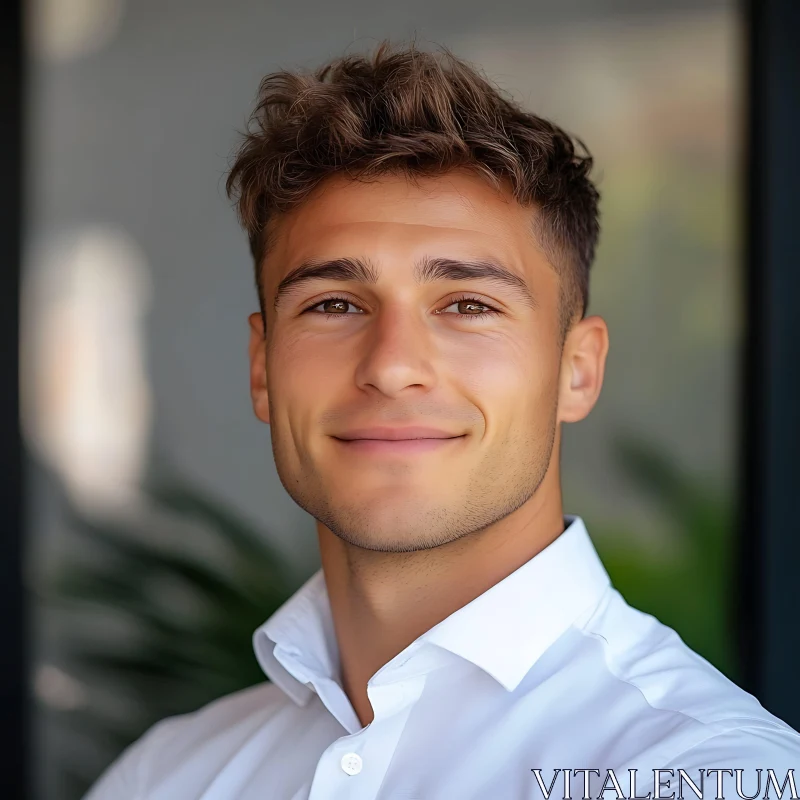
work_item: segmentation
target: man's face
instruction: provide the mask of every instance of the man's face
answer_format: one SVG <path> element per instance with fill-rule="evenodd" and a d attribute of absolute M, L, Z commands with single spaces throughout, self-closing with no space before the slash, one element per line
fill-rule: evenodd
<path fill-rule="evenodd" d="M 279 220 L 276 243 L 263 268 L 267 314 L 266 347 L 258 314 L 251 315 L 252 390 L 256 414 L 270 426 L 275 461 L 282 484 L 295 502 L 344 541 L 372 550 L 403 551 L 431 548 L 492 525 L 531 499 L 549 468 L 557 424 L 561 349 L 558 334 L 559 279 L 532 238 L 531 211 L 476 176 L 458 170 L 443 177 L 421 179 L 416 187 L 402 177 L 386 177 L 372 183 L 353 183 L 337 176 L 327 180 L 312 198 Z M 484 278 L 465 280 L 417 280 L 419 267 L 427 262 L 491 262 L 513 272 L 530 291 L 534 304 L 511 285 Z M 418 449 L 341 441 L 356 428 L 413 425 L 442 429 L 453 437 Z M 343 281 L 324 277 L 293 285 L 273 308 L 279 283 L 301 264 L 327 262 L 336 258 L 366 262 L 377 282 Z"/>

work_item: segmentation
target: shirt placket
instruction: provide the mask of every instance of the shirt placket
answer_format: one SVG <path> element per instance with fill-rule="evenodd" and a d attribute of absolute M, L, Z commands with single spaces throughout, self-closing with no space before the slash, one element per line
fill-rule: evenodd
<path fill-rule="evenodd" d="M 374 713 L 373 721 L 358 732 L 339 738 L 326 749 L 317 765 L 308 800 L 375 800 L 378 794 L 410 714 L 424 687 L 426 675 L 418 674 L 404 678 L 396 676 L 389 680 L 368 684 L 367 691 Z"/>

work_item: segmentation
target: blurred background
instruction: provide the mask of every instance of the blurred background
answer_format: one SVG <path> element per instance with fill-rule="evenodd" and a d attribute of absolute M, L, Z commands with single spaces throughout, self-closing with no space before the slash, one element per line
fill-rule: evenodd
<path fill-rule="evenodd" d="M 250 647 L 250 634 L 319 566 L 313 520 L 286 495 L 275 472 L 268 429 L 254 418 L 249 400 L 246 316 L 257 308 L 250 255 L 223 186 L 230 155 L 253 104 L 260 77 L 279 68 L 312 68 L 345 52 L 370 50 L 384 37 L 432 48 L 444 43 L 533 110 L 583 138 L 597 161 L 594 175 L 602 195 L 602 235 L 592 276 L 590 310 L 609 322 L 611 345 L 603 394 L 588 420 L 564 428 L 563 478 L 565 512 L 582 515 L 612 578 L 630 603 L 656 615 L 735 682 L 744 682 L 737 642 L 737 497 L 744 436 L 740 415 L 746 342 L 744 209 L 747 34 L 742 8 L 728 0 L 578 0 L 389 2 L 278 3 L 261 0 L 31 0 L 23 5 L 25 38 L 23 215 L 19 314 L 20 418 L 24 446 L 25 592 L 30 603 L 31 797 L 78 800 L 109 761 L 154 722 L 264 679 Z"/>

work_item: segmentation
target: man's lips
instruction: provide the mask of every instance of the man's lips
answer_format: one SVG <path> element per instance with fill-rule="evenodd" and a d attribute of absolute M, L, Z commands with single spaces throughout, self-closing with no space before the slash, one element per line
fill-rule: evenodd
<path fill-rule="evenodd" d="M 459 437 L 464 434 L 423 426 L 405 426 L 401 427 L 381 426 L 374 426 L 353 429 L 336 434 L 334 438 L 345 440 L 367 439 L 384 440 L 436 439 L 453 438 Z"/>
<path fill-rule="evenodd" d="M 397 439 L 393 440 L 381 439 L 362 439 L 344 440 L 334 437 L 340 445 L 353 454 L 360 454 L 411 455 L 431 452 L 445 448 L 465 439 L 466 435 L 446 437 L 432 438 Z"/>

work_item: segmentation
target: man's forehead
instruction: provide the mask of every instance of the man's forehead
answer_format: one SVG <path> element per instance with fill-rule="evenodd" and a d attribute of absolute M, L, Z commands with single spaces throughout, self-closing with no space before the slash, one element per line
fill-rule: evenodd
<path fill-rule="evenodd" d="M 389 177 L 369 182 L 348 181 L 337 177 L 329 179 L 298 207 L 277 219 L 272 230 L 274 245 L 271 252 L 279 263 L 315 256 L 329 255 L 355 241 L 378 249 L 412 247 L 417 243 L 437 246 L 507 252 L 507 257 L 513 258 L 516 251 L 536 246 L 531 223 L 534 210 L 520 206 L 509 194 L 502 194 L 474 175 L 449 174 L 440 178 L 423 178 L 418 186 L 401 177 Z"/>

